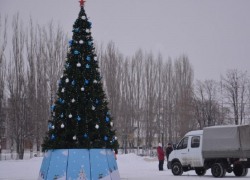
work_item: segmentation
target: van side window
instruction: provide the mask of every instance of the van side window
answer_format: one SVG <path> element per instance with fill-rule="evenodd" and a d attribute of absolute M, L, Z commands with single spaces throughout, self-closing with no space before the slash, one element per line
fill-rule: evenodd
<path fill-rule="evenodd" d="M 200 145 L 200 136 L 193 136 L 191 140 L 191 148 L 198 148 Z"/>
<path fill-rule="evenodd" d="M 177 149 L 186 149 L 187 147 L 188 141 L 188 137 L 184 137 L 186 138 L 182 139 L 180 143 L 178 144 Z"/>

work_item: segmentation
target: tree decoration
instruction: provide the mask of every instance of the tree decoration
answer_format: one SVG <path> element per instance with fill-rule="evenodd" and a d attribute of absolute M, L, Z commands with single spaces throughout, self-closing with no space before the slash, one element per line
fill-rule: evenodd
<path fill-rule="evenodd" d="M 65 126 L 62 122 L 61 127 L 62 128 L 66 127 Z"/>
<path fill-rule="evenodd" d="M 60 117 L 63 118 L 64 116 L 62 113 Z"/>
<path fill-rule="evenodd" d="M 76 140 L 76 136 L 77 135 L 73 136 L 73 140 Z"/>
<path fill-rule="evenodd" d="M 81 63 L 78 62 L 77 65 L 77 67 L 81 67 Z"/>
<path fill-rule="evenodd" d="M 95 108 L 96 107 L 92 106 L 92 110 L 95 110 Z"/>
<path fill-rule="evenodd" d="M 97 57 L 95 55 L 94 60 L 97 61 Z"/>
<path fill-rule="evenodd" d="M 88 84 L 90 82 L 87 80 L 85 80 L 85 84 Z"/>
<path fill-rule="evenodd" d="M 63 82 L 59 81 L 59 85 L 63 84 L 61 83 Z"/>
<path fill-rule="evenodd" d="M 89 33 L 91 31 L 88 29 L 86 29 L 86 33 Z"/>
<path fill-rule="evenodd" d="M 92 42 L 88 42 L 88 45 L 91 46 L 92 44 Z"/>
<path fill-rule="evenodd" d="M 75 50 L 74 53 L 76 55 L 80 54 L 79 53 L 79 51 Z"/>
<path fill-rule="evenodd" d="M 110 122 L 110 126 L 113 126 L 113 122 Z"/>
<path fill-rule="evenodd" d="M 53 104 L 51 107 L 52 112 L 53 111 L 55 107 L 54 106 Z"/>
<path fill-rule="evenodd" d="M 75 85 L 75 81 L 72 81 L 71 85 L 72 84 L 73 87 Z"/>
<path fill-rule="evenodd" d="M 97 100 L 94 102 L 97 104 L 100 102 Z"/>
<path fill-rule="evenodd" d="M 68 77 L 65 81 L 67 84 L 69 81 Z"/>
<path fill-rule="evenodd" d="M 55 137 L 53 134 L 51 137 L 52 140 L 56 138 Z"/>
<path fill-rule="evenodd" d="M 87 69 L 91 68 L 90 67 L 87 63 L 86 68 Z"/>
<path fill-rule="evenodd" d="M 84 91 L 84 87 L 81 87 L 81 91 Z"/>
<path fill-rule="evenodd" d="M 104 139 L 106 141 L 109 139 L 105 136 Z"/>
<path fill-rule="evenodd" d="M 69 68 L 70 66 L 70 64 L 67 64 L 66 67 Z"/>
<path fill-rule="evenodd" d="M 89 22 L 90 27 L 92 24 L 92 22 Z"/>
<path fill-rule="evenodd" d="M 75 32 L 79 32 L 79 28 L 77 28 L 76 27 Z"/>
<path fill-rule="evenodd" d="M 81 119 L 81 117 L 79 115 L 77 119 L 79 122 Z"/>
<path fill-rule="evenodd" d="M 68 114 L 70 115 L 67 117 L 72 118 L 72 114 Z"/>
<path fill-rule="evenodd" d="M 74 97 L 71 101 L 73 104 L 75 101 Z"/>
<path fill-rule="evenodd" d="M 85 133 L 84 136 L 86 138 L 89 136 Z"/>
<path fill-rule="evenodd" d="M 106 121 L 109 122 L 109 118 L 107 117 L 106 116 Z"/>
<path fill-rule="evenodd" d="M 52 125 L 51 129 L 55 129 L 55 127 L 56 126 Z"/>
<path fill-rule="evenodd" d="M 91 59 L 88 55 L 87 60 L 88 61 L 92 60 Z"/>
<path fill-rule="evenodd" d="M 80 39 L 79 44 L 83 44 L 84 42 L 85 41 L 81 40 Z"/>
<path fill-rule="evenodd" d="M 49 129 L 53 128 L 52 127 L 52 124 L 49 124 Z"/>
<path fill-rule="evenodd" d="M 72 46 L 73 42 L 72 39 L 71 41 L 70 39 L 69 44 L 71 44 Z"/>
<path fill-rule="evenodd" d="M 97 123 L 95 127 L 97 129 L 99 129 L 99 125 Z"/>
<path fill-rule="evenodd" d="M 65 91 L 65 89 L 63 87 L 61 91 L 63 94 Z"/>

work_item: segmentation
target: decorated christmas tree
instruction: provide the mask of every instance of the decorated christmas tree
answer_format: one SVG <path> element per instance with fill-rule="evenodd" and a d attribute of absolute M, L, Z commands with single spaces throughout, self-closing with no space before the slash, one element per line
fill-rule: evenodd
<path fill-rule="evenodd" d="M 51 149 L 84 149 L 103 148 L 114 149 L 118 148 L 118 143 L 115 134 L 115 130 L 112 129 L 113 123 L 112 118 L 110 115 L 105 93 L 102 86 L 102 78 L 100 74 L 97 55 L 96 54 L 91 33 L 91 28 L 92 24 L 89 20 L 84 9 L 84 2 L 86 1 L 81 0 L 80 3 L 81 8 L 78 17 L 73 26 L 73 36 L 69 43 L 70 50 L 68 52 L 64 70 L 60 80 L 57 95 L 57 99 L 52 107 L 52 118 L 49 122 L 49 129 L 42 145 L 43 151 Z"/>

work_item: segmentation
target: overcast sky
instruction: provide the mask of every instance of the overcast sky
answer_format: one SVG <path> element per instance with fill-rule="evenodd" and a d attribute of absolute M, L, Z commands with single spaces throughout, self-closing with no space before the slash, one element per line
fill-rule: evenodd
<path fill-rule="evenodd" d="M 85 7 L 86 12 L 92 23 L 92 35 L 95 41 L 106 43 L 112 40 L 118 48 L 124 55 L 131 56 L 134 52 L 140 48 L 145 51 L 152 51 L 156 56 L 158 52 L 162 53 L 164 59 L 167 60 L 170 56 L 173 60 L 183 54 L 187 55 L 194 69 L 195 78 L 200 80 L 211 79 L 219 80 L 220 74 L 224 75 L 227 69 L 237 69 L 243 71 L 247 71 L 250 66 L 250 0 L 86 0 Z M 15 13 L 19 12 L 24 22 L 28 22 L 29 16 L 33 16 L 33 20 L 41 24 L 46 24 L 52 19 L 61 24 L 70 37 L 72 37 L 72 26 L 77 17 L 80 10 L 78 0 L 0 0 L 0 12 L 3 17 L 6 13 L 9 17 L 9 23 Z"/>

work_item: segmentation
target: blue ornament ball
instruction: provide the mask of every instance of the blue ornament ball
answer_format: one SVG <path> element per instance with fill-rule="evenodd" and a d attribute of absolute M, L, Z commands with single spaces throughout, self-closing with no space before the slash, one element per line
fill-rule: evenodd
<path fill-rule="evenodd" d="M 89 61 L 92 59 L 88 56 L 87 59 Z"/>
<path fill-rule="evenodd" d="M 52 127 L 52 124 L 49 124 L 49 129 L 53 128 Z"/>
<path fill-rule="evenodd" d="M 70 67 L 69 63 L 65 66 L 68 68 Z"/>
<path fill-rule="evenodd" d="M 97 104 L 100 102 L 97 100 L 94 102 Z"/>
<path fill-rule="evenodd" d="M 89 22 L 90 27 L 92 24 L 92 22 Z"/>
<path fill-rule="evenodd" d="M 61 83 L 63 82 L 59 81 L 59 85 L 63 84 Z"/>
<path fill-rule="evenodd" d="M 62 99 L 60 97 L 59 102 L 62 103 Z"/>
<path fill-rule="evenodd" d="M 76 50 L 75 49 L 74 54 L 78 55 L 76 54 L 78 54 L 80 53 Z"/>
<path fill-rule="evenodd" d="M 79 28 L 77 28 L 76 27 L 75 32 L 79 32 Z"/>
<path fill-rule="evenodd" d="M 71 84 L 74 86 L 75 84 L 75 82 L 73 80 Z"/>
<path fill-rule="evenodd" d="M 89 136 L 85 133 L 84 136 L 85 138 Z"/>
<path fill-rule="evenodd" d="M 115 141 L 115 139 L 112 139 L 113 144 Z"/>
<path fill-rule="evenodd" d="M 77 120 L 80 121 L 81 119 L 82 118 L 78 116 Z"/>
<path fill-rule="evenodd" d="M 51 137 L 52 140 L 56 138 L 55 137 L 53 134 Z"/>
<path fill-rule="evenodd" d="M 88 70 L 90 67 L 90 65 L 87 64 L 86 67 Z"/>
<path fill-rule="evenodd" d="M 70 39 L 69 44 L 73 44 L 73 41 L 71 40 Z"/>
<path fill-rule="evenodd" d="M 109 122 L 109 118 L 107 116 L 106 118 L 106 122 Z"/>
<path fill-rule="evenodd" d="M 63 116 L 65 115 L 61 114 L 61 118 L 65 117 Z"/>
<path fill-rule="evenodd" d="M 92 44 L 92 42 L 88 42 L 88 45 L 91 46 Z"/>
<path fill-rule="evenodd" d="M 52 104 L 51 109 L 52 110 L 54 110 L 54 106 Z"/>
<path fill-rule="evenodd" d="M 88 84 L 90 82 L 87 80 L 85 80 L 85 84 Z"/>
<path fill-rule="evenodd" d="M 109 115 L 109 112 L 107 112 L 107 115 Z"/>
<path fill-rule="evenodd" d="M 66 101 L 62 100 L 62 104 L 66 103 L 64 102 Z"/>
<path fill-rule="evenodd" d="M 105 136 L 104 139 L 106 141 L 109 139 Z"/>

